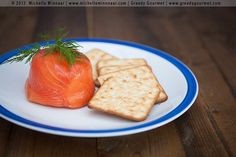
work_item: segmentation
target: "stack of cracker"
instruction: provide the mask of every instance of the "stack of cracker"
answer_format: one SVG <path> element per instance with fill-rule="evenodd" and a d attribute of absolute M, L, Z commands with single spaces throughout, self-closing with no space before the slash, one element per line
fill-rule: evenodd
<path fill-rule="evenodd" d="M 90 101 L 88 105 L 90 109 L 91 108 L 114 115 L 131 120 L 138 121 L 142 121 L 146 119 L 151 109 L 155 103 L 159 103 L 163 102 L 167 100 L 167 95 L 162 87 L 153 73 L 151 68 L 144 59 L 120 59 L 109 54 L 101 50 L 97 49 L 93 49 L 86 54 L 90 60 L 93 67 L 93 76 L 96 86 L 100 87 L 94 96 Z"/>

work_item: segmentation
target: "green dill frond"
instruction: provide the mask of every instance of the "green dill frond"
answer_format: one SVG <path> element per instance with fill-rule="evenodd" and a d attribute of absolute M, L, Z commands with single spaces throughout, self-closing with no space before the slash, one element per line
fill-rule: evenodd
<path fill-rule="evenodd" d="M 56 52 L 59 52 L 60 54 L 66 61 L 69 65 L 73 65 L 76 61 L 76 57 L 77 58 L 81 56 L 81 53 L 78 52 L 78 48 L 80 47 L 82 47 L 75 42 L 77 41 L 63 41 L 63 37 L 64 39 L 68 33 L 67 31 L 66 33 L 64 28 L 59 28 L 61 29 L 57 29 L 53 35 L 47 34 L 48 33 L 43 33 L 39 35 L 42 40 L 46 41 L 52 38 L 55 40 L 55 43 L 46 45 L 45 52 L 45 53 L 43 56 L 49 55 Z M 37 44 L 33 44 L 32 48 L 24 50 L 20 50 L 19 53 L 12 58 L 9 59 L 4 62 L 5 63 L 19 62 L 24 60 L 25 59 L 26 59 L 25 63 L 26 63 L 30 62 L 35 55 L 40 49 L 41 47 L 40 45 L 36 43 Z"/>
<path fill-rule="evenodd" d="M 14 57 L 9 59 L 2 63 L 7 63 L 20 62 L 24 60 L 25 59 L 26 59 L 25 63 L 27 63 L 31 61 L 31 60 L 34 56 L 40 49 L 40 45 L 36 43 L 32 45 L 32 48 L 23 50 L 19 50 L 19 54 L 18 52 Z"/>

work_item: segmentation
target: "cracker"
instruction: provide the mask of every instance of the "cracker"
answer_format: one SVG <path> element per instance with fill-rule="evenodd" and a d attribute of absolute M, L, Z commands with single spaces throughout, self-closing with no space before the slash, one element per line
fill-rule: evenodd
<path fill-rule="evenodd" d="M 136 121 L 142 121 L 146 119 L 158 96 L 160 91 L 157 85 L 153 84 L 153 86 L 148 85 L 150 80 L 139 77 L 139 78 L 134 75 L 127 73 L 127 77 L 114 77 L 107 80 L 104 83 L 99 89 L 88 105 L 90 109 L 91 108 L 110 114 L 114 115 L 131 120 Z M 155 81 L 155 77 L 150 77 L 153 81 Z"/>
<path fill-rule="evenodd" d="M 97 70 L 99 76 L 103 75 L 108 73 L 115 72 L 122 70 L 125 70 L 131 68 L 137 67 L 137 65 L 128 65 L 124 66 L 116 66 L 102 67 L 101 68 Z"/>
<path fill-rule="evenodd" d="M 137 65 L 135 66 L 147 65 L 147 62 L 143 59 L 108 59 L 106 60 L 102 60 L 97 63 L 97 69 L 99 69 L 103 67 L 118 66 L 124 66 Z"/>
<path fill-rule="evenodd" d="M 127 74 L 125 73 L 131 73 L 129 74 L 135 75 L 139 78 L 140 76 L 141 78 L 144 77 L 140 75 L 143 75 L 147 77 L 151 75 L 153 75 L 152 72 L 151 68 L 148 66 L 135 66 L 137 67 L 127 69 L 114 72 L 105 74 L 98 77 L 98 81 L 99 85 L 101 85 L 108 79 L 114 77 L 121 77 L 125 75 Z M 155 76 L 155 81 L 152 80 L 151 79 L 149 84 L 151 85 L 157 83 L 159 90 L 160 88 L 160 93 L 158 97 L 157 98 L 156 103 L 161 103 L 167 100 L 168 98 L 167 94 L 166 93 L 156 77 Z"/>

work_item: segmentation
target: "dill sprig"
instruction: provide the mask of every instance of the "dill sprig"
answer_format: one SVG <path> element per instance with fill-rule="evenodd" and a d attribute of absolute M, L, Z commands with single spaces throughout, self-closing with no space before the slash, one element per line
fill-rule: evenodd
<path fill-rule="evenodd" d="M 40 38 L 44 40 L 45 41 L 49 40 L 51 38 L 55 39 L 55 43 L 53 44 L 49 44 L 47 41 L 45 47 L 45 52 L 44 56 L 49 55 L 53 53 L 57 53 L 59 52 L 63 59 L 64 58 L 69 65 L 73 65 L 76 61 L 76 57 L 77 58 L 81 56 L 81 53 L 78 52 L 78 48 L 80 47 L 82 47 L 75 42 L 77 41 L 63 41 L 63 39 L 68 33 L 69 32 L 65 32 L 64 28 L 63 28 L 56 30 L 54 34 L 52 35 L 46 33 L 40 34 Z M 31 61 L 31 60 L 37 53 L 42 47 L 39 43 L 34 43 L 31 48 L 22 50 L 19 50 L 19 54 L 18 52 L 14 57 L 7 60 L 4 63 L 20 62 L 26 59 L 25 63 L 27 63 Z"/>
<path fill-rule="evenodd" d="M 3 62 L 3 63 L 7 63 L 20 62 L 24 60 L 26 58 L 25 64 L 26 63 L 30 62 L 34 55 L 39 51 L 41 46 L 38 44 L 36 43 L 32 45 L 32 48 L 23 50 L 19 50 L 19 53 L 18 53 L 13 57 Z"/>

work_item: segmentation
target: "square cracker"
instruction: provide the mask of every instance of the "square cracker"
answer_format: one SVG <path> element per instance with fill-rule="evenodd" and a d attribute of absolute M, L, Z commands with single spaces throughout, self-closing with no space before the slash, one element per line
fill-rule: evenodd
<path fill-rule="evenodd" d="M 152 74 L 152 71 L 150 67 L 148 66 L 136 66 L 134 67 L 133 67 L 125 69 L 118 71 L 112 72 L 102 75 L 98 77 L 98 81 L 97 83 L 98 85 L 102 85 L 106 80 L 112 77 L 120 77 L 126 74 L 127 72 L 138 76 L 139 77 L 141 75 L 149 75 L 151 71 Z M 168 98 L 168 97 L 165 91 L 161 85 L 156 77 L 155 76 L 156 81 L 154 83 L 156 82 L 158 86 L 159 90 L 160 88 L 160 93 L 156 100 L 156 103 L 161 103 L 167 100 Z M 141 69 L 141 73 L 140 71 Z M 142 73 L 144 74 L 141 74 Z"/>
<path fill-rule="evenodd" d="M 154 75 L 148 78 L 144 77 L 142 79 L 138 78 L 134 75 L 126 73 L 128 74 L 124 77 L 113 77 L 105 81 L 103 85 L 99 89 L 88 105 L 89 107 L 106 113 L 111 114 L 127 119 L 135 121 L 142 121 L 146 119 L 158 96 L 160 91 L 158 87 L 154 83 L 151 87 L 149 84 L 149 79 L 155 81 Z"/>
<path fill-rule="evenodd" d="M 136 59 L 116 59 L 100 60 L 97 64 L 97 68 L 98 70 L 103 67 L 118 66 L 124 66 L 137 65 L 135 66 L 147 65 L 147 64 L 146 60 L 138 58 Z"/>
<path fill-rule="evenodd" d="M 131 68 L 137 67 L 137 65 L 128 65 L 124 66 L 113 66 L 101 67 L 101 68 L 97 70 L 99 76 L 114 72 L 115 72 L 128 69 Z"/>

